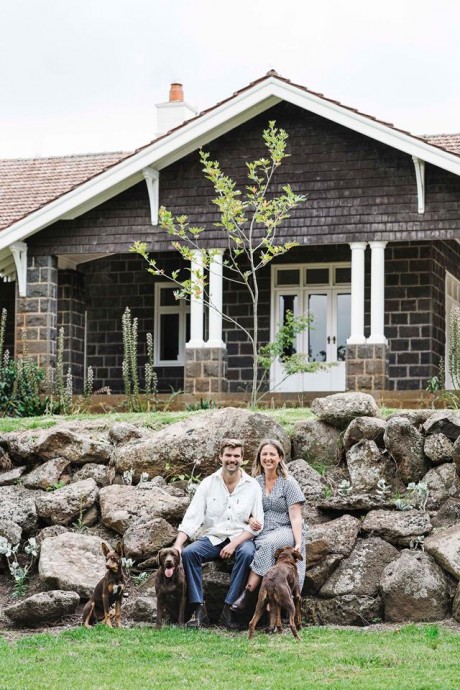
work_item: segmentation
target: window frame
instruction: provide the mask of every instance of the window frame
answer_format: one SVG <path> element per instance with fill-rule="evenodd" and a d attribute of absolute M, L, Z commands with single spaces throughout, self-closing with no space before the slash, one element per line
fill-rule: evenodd
<path fill-rule="evenodd" d="M 155 335 L 154 342 L 154 360 L 155 366 L 169 367 L 174 366 L 184 366 L 185 362 L 186 328 L 186 323 L 187 315 L 190 314 L 190 304 L 184 299 L 176 300 L 175 304 L 161 306 L 161 291 L 167 289 L 172 290 L 179 289 L 171 281 L 160 281 L 155 283 L 154 306 L 154 331 Z M 178 360 L 163 360 L 160 358 L 161 338 L 161 316 L 164 314 L 178 314 L 179 318 L 178 353 Z"/>

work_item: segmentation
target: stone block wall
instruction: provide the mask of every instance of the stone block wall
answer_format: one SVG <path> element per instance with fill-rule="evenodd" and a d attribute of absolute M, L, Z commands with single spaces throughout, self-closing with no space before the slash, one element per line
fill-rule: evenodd
<path fill-rule="evenodd" d="M 186 361 L 184 377 L 184 389 L 185 393 L 208 396 L 219 393 L 226 393 L 228 389 L 226 376 L 227 370 L 227 352 L 225 348 L 186 348 Z"/>
<path fill-rule="evenodd" d="M 132 318 L 138 318 L 138 360 L 141 389 L 144 384 L 144 367 L 147 355 L 146 335 L 150 332 L 154 334 L 154 287 L 155 279 L 146 269 L 146 263 L 141 257 L 131 254 L 119 254 L 83 264 L 79 267 L 79 271 L 84 275 L 87 313 L 87 363 L 93 367 L 95 376 L 95 389 L 108 385 L 114 393 L 123 393 L 122 365 L 123 357 L 122 317 L 126 307 L 130 308 Z M 184 367 L 179 365 L 172 367 L 157 367 L 156 371 L 160 385 L 160 392 L 169 392 L 183 390 L 184 382 Z M 172 253 L 157 256 L 166 272 L 179 267 L 177 253 Z"/>
<path fill-rule="evenodd" d="M 346 348 L 346 389 L 349 391 L 380 391 L 388 389 L 388 346 L 375 344 L 370 345 L 366 344 L 360 345 L 348 345 Z"/>
<path fill-rule="evenodd" d="M 84 275 L 75 270 L 60 270 L 58 276 L 58 330 L 64 327 L 64 367 L 66 372 L 68 367 L 72 369 L 74 389 L 79 392 L 83 389 L 84 373 L 85 309 L 86 311 L 84 280 Z"/>
<path fill-rule="evenodd" d="M 439 372 L 439 358 L 444 355 L 445 337 L 445 270 L 460 278 L 460 247 L 455 241 L 439 242 L 413 242 L 388 244 L 386 250 L 385 273 L 386 286 L 385 293 L 385 332 L 389 342 L 389 386 L 391 390 L 422 390 L 426 388 L 427 380 Z"/>
<path fill-rule="evenodd" d="M 27 296 L 16 298 L 16 356 L 22 355 L 22 338 L 24 333 L 27 339 L 28 353 L 44 366 L 54 365 L 56 357 L 57 323 L 57 281 L 58 277 L 57 260 L 56 256 L 33 256 L 28 258 L 27 275 Z"/>

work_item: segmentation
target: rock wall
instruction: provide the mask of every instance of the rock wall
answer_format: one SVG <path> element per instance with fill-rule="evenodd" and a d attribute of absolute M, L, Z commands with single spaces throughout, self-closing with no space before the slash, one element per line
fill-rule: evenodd
<path fill-rule="evenodd" d="M 205 412 L 156 432 L 126 423 L 107 424 L 97 421 L 61 424 L 46 430 L 2 434 L 0 438 L 0 536 L 15 546 L 34 536 L 41 547 L 37 566 L 41 592 L 1 612 L 17 623 L 33 625 L 37 618 L 54 620 L 88 597 L 105 570 L 101 546 L 103 540 L 113 545 L 122 539 L 126 556 L 134 562 L 133 572 L 152 571 L 158 550 L 173 543 L 177 526 L 190 501 L 189 480 L 192 475 L 203 477 L 215 470 L 221 440 L 227 436 L 243 438 L 249 466 L 261 437 L 276 437 L 286 449 L 290 472 L 297 478 L 307 499 L 303 511 L 307 529 L 307 573 L 303 591 L 305 621 L 316 624 L 366 625 L 382 621 L 433 621 L 452 616 L 460 621 L 460 412 L 426 410 L 402 412 L 383 420 L 372 396 L 353 392 L 315 400 L 312 406 L 317 418 L 297 423 L 291 439 L 269 416 L 234 408 Z M 225 564 L 209 564 L 203 573 L 210 618 L 217 622 L 229 577 Z M 125 609 L 134 620 L 154 620 L 155 602 L 151 577 L 140 589 L 133 587 Z M 0 556 L 0 579 L 10 580 L 5 555 Z M 68 598 L 66 591 L 79 595 Z"/>

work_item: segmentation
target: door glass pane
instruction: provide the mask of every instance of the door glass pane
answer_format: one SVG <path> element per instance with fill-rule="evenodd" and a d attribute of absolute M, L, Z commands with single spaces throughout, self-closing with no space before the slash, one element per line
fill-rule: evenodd
<path fill-rule="evenodd" d="M 179 313 L 175 314 L 162 314 L 160 317 L 160 360 L 165 361 L 174 361 L 179 359 Z"/>
<path fill-rule="evenodd" d="M 346 347 L 346 341 L 350 335 L 351 323 L 351 294 L 337 294 L 337 361 L 345 361 Z"/>
<path fill-rule="evenodd" d="M 329 268 L 306 268 L 306 285 L 329 285 Z"/>
<path fill-rule="evenodd" d="M 288 312 L 295 316 L 297 315 L 298 303 L 298 299 L 297 295 L 280 295 L 279 300 L 279 307 L 280 321 L 283 326 L 287 324 L 287 316 Z M 285 347 L 283 353 L 285 357 L 289 357 L 296 353 L 295 343 L 293 343 Z"/>
<path fill-rule="evenodd" d="M 327 331 L 327 294 L 310 294 L 308 297 L 308 312 L 314 318 L 308 330 L 309 340 L 309 350 L 308 354 L 310 362 L 325 362 L 327 357 L 326 345 Z"/>
<path fill-rule="evenodd" d="M 175 298 L 174 293 L 178 288 L 161 288 L 160 293 L 160 306 L 176 306 L 179 304 Z"/>

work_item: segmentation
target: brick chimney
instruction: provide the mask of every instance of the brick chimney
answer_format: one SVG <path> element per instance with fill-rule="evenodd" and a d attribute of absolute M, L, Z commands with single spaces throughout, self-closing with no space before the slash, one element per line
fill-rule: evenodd
<path fill-rule="evenodd" d="M 171 83 L 170 88 L 168 101 L 156 105 L 157 113 L 157 135 L 163 134 L 180 125 L 185 121 L 195 116 L 197 112 L 195 109 L 184 101 L 183 86 L 179 83 Z"/>

